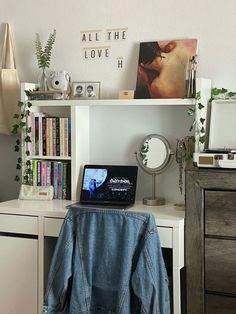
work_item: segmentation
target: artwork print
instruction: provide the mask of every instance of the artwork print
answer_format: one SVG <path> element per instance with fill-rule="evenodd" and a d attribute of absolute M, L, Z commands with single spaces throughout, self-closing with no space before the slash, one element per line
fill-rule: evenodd
<path fill-rule="evenodd" d="M 137 77 L 136 85 L 135 98 L 183 98 L 186 94 L 186 73 L 189 62 L 195 58 L 197 49 L 197 39 L 182 39 L 180 40 L 170 40 L 160 41 L 144 42 L 140 43 Z"/>

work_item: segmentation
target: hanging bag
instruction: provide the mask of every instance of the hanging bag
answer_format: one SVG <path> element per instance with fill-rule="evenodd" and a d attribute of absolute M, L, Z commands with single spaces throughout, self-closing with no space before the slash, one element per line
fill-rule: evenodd
<path fill-rule="evenodd" d="M 4 39 L 2 56 L 0 74 L 0 134 L 5 134 L 10 135 L 12 127 L 14 121 L 13 116 L 20 113 L 20 109 L 18 106 L 18 102 L 20 99 L 20 83 L 18 75 L 16 68 L 16 64 L 15 59 L 13 48 L 13 44 L 10 25 L 6 24 L 5 36 Z"/>

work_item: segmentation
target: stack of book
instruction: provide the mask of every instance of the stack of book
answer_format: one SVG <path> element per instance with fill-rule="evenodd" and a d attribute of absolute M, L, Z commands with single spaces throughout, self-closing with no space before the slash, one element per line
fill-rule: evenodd
<path fill-rule="evenodd" d="M 54 199 L 67 200 L 71 199 L 71 162 L 61 161 L 39 160 L 34 159 L 36 160 L 32 160 L 33 180 L 33 185 L 40 186 L 48 186 L 52 185 L 54 188 Z"/>
<path fill-rule="evenodd" d="M 28 126 L 31 127 L 31 135 L 30 133 L 31 141 L 28 146 L 31 156 L 59 156 L 66 157 L 71 156 L 71 122 L 70 118 L 66 117 L 49 117 L 44 114 L 46 113 L 38 112 L 31 112 L 28 121 Z"/>

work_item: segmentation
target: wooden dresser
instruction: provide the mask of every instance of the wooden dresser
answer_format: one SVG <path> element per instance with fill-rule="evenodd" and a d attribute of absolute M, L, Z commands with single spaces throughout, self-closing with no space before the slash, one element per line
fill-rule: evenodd
<path fill-rule="evenodd" d="M 185 252 L 187 289 L 187 314 L 236 314 L 236 170 L 216 169 L 196 169 L 186 171 L 186 211 L 185 240 L 186 250 Z"/>

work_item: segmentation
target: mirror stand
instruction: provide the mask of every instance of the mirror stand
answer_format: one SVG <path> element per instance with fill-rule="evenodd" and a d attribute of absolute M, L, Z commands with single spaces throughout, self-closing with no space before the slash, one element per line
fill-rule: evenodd
<path fill-rule="evenodd" d="M 135 153 L 137 161 L 141 168 L 147 173 L 152 175 L 152 197 L 143 197 L 143 204 L 153 206 L 161 205 L 165 205 L 165 199 L 161 197 L 156 197 L 156 175 L 162 173 L 170 164 L 173 158 L 173 154 L 174 154 L 171 150 L 169 143 L 166 138 L 158 134 L 150 134 L 143 139 L 140 144 L 138 152 Z"/>
<path fill-rule="evenodd" d="M 155 196 L 156 182 L 156 173 L 152 173 L 152 197 L 144 197 L 143 200 L 143 204 L 147 205 L 152 206 L 164 205 L 165 203 L 165 198 L 161 197 L 157 197 Z"/>

